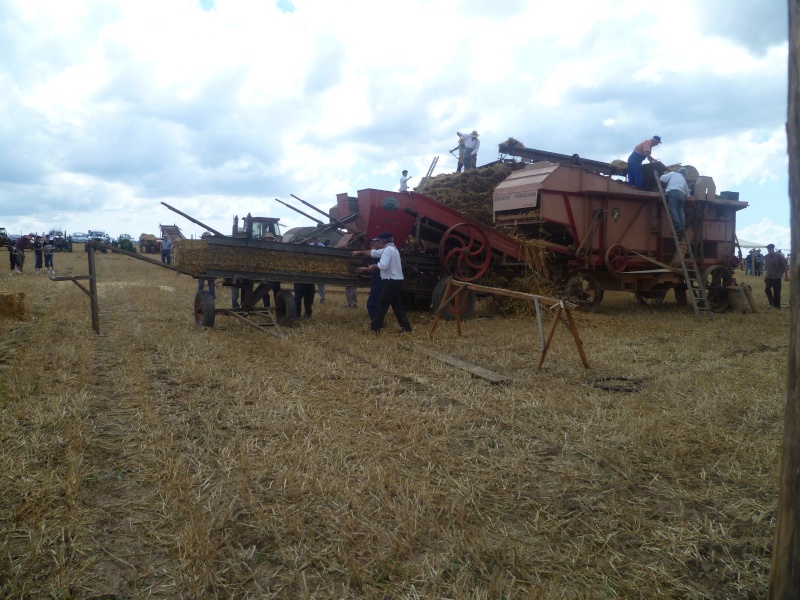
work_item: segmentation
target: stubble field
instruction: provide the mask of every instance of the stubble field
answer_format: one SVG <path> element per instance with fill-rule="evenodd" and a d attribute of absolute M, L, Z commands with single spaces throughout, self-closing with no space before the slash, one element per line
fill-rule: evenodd
<path fill-rule="evenodd" d="M 532 319 L 489 317 L 466 321 L 463 338 L 446 322 L 429 341 L 431 314 L 411 313 L 412 335 L 368 335 L 364 291 L 357 311 L 345 308 L 342 290 L 329 289 L 327 302 L 282 341 L 222 316 L 212 330 L 193 325 L 194 280 L 129 258 L 110 254 L 97 256 L 102 334 L 92 333 L 88 297 L 73 284 L 33 275 L 31 256 L 24 276 L 0 279 L 0 291 L 25 291 L 28 319 L 0 321 L 0 596 L 20 598 L 765 598 L 775 515 L 783 415 L 789 311 L 767 311 L 760 281 L 749 277 L 763 314 L 723 314 L 710 323 L 696 323 L 690 308 L 677 308 L 670 293 L 664 306 L 639 306 L 632 295 L 607 294 L 597 314 L 577 314 L 577 324 L 592 368 L 585 372 L 568 331 L 560 326 L 542 372 L 534 372 L 539 337 Z M 509 384 L 495 386 L 414 350 L 419 346 L 433 348 L 511 377 Z M 56 254 L 58 275 L 87 273 L 85 253 Z"/>

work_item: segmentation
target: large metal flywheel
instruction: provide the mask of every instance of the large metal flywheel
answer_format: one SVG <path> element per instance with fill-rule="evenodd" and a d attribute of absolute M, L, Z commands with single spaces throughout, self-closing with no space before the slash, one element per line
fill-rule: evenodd
<path fill-rule="evenodd" d="M 459 223 L 448 228 L 442 237 L 439 247 L 439 256 L 442 265 L 447 274 L 458 280 L 468 282 L 474 282 L 481 278 L 489 268 L 491 260 L 491 248 L 488 237 L 484 231 L 478 226 L 466 223 Z"/>

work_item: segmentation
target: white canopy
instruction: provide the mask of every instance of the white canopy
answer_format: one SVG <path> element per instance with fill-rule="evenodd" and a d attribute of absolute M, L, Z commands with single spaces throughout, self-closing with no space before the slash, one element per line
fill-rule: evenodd
<path fill-rule="evenodd" d="M 766 244 L 763 244 L 749 241 L 739 238 L 738 241 L 740 248 L 766 248 Z"/>

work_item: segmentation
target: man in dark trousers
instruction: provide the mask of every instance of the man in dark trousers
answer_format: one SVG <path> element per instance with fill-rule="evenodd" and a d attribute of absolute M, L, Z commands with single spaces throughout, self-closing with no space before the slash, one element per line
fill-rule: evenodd
<path fill-rule="evenodd" d="M 402 303 L 403 287 L 403 274 L 400 254 L 393 242 L 393 234 L 387 231 L 381 233 L 378 237 L 380 246 L 383 251 L 377 264 L 370 265 L 370 269 L 379 270 L 383 285 L 378 303 L 377 312 L 371 322 L 371 330 L 377 334 L 384 325 L 384 320 L 389 308 L 391 306 L 402 332 L 411 332 L 412 328 L 408 320 Z"/>
<path fill-rule="evenodd" d="M 775 252 L 775 247 L 773 243 L 766 246 L 768 254 L 764 257 L 765 273 L 765 292 L 769 302 L 768 308 L 781 310 L 781 283 L 787 267 L 787 259 L 779 252 Z"/>
<path fill-rule="evenodd" d="M 301 317 L 301 310 L 304 309 L 303 318 L 311 318 L 313 309 L 313 305 L 315 293 L 315 285 L 312 283 L 295 283 L 294 286 L 295 312 L 297 317 Z"/>
<path fill-rule="evenodd" d="M 379 269 L 373 269 L 371 267 L 359 267 L 357 272 L 371 275 L 371 281 L 370 290 L 366 306 L 371 323 L 376 316 L 378 309 L 378 304 L 383 286 L 383 282 Z M 351 252 L 353 256 L 362 256 L 370 258 L 370 265 L 377 265 L 383 252 L 381 240 L 377 237 L 370 240 L 370 250 L 356 251 Z"/>

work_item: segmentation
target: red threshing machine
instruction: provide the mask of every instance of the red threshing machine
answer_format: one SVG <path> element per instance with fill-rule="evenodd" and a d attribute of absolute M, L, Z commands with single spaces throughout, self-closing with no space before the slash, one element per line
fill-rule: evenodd
<path fill-rule="evenodd" d="M 679 267 L 671 220 L 665 209 L 659 191 L 643 191 L 575 164 L 562 164 L 541 160 L 513 173 L 495 189 L 493 200 L 494 219 L 498 228 L 515 231 L 525 237 L 545 240 L 552 255 L 551 269 L 554 280 L 565 283 L 566 293 L 572 300 L 593 310 L 601 301 L 605 290 L 630 291 L 643 303 L 660 303 L 670 288 L 674 290 L 677 302 L 683 306 L 687 303 L 685 279 Z M 718 197 L 713 178 L 698 175 L 696 169 L 688 167 L 687 179 L 691 194 L 685 205 L 687 240 L 691 245 L 704 280 L 711 309 L 720 312 L 728 307 L 727 287 L 733 282 L 732 271 L 739 263 L 735 230 L 736 212 L 748 206 L 735 192 L 723 192 Z"/>

